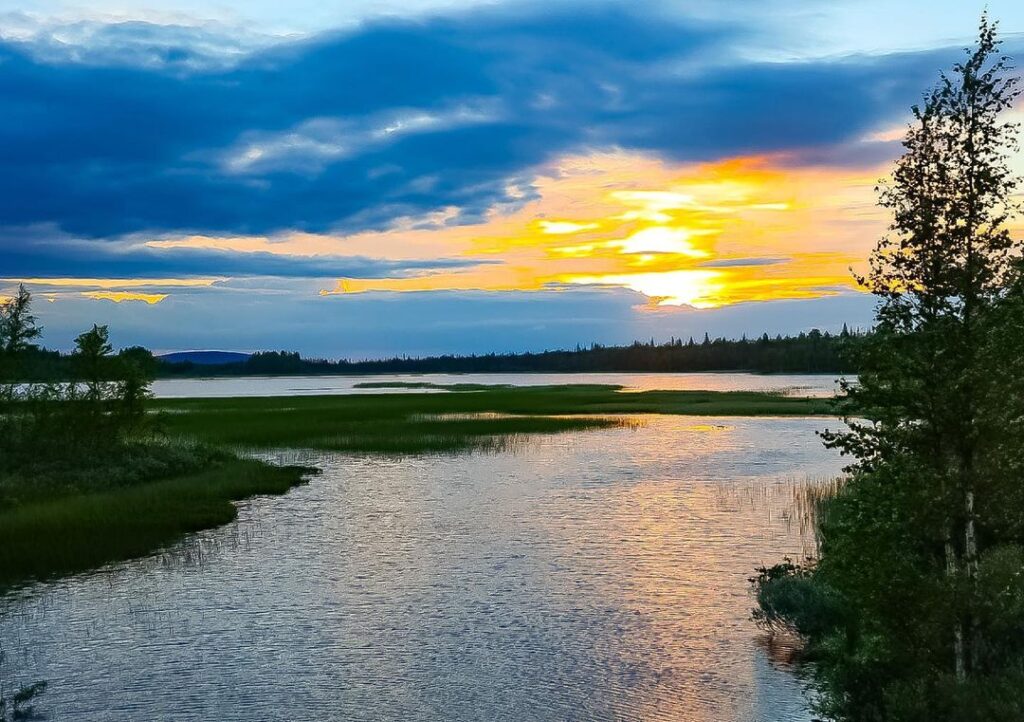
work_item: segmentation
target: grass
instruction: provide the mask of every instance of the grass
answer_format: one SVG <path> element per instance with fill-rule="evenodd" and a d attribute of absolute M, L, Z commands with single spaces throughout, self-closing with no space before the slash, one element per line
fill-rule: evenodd
<path fill-rule="evenodd" d="M 452 391 L 480 391 L 513 388 L 513 385 L 502 384 L 459 383 L 451 384 L 439 384 L 431 382 L 409 382 L 390 381 L 386 382 L 362 382 L 354 384 L 353 388 L 364 389 L 407 389 L 411 390 L 420 389 Z"/>
<path fill-rule="evenodd" d="M 624 393 L 619 386 L 581 385 L 522 387 L 453 384 L 448 386 L 416 383 L 413 388 L 433 388 L 450 392 L 441 394 L 399 393 L 322 396 L 189 399 L 155 401 L 155 409 L 168 411 L 163 421 L 170 435 L 198 441 L 244 448 L 291 447 L 386 453 L 450 452 L 499 446 L 510 436 L 604 428 L 623 424 L 622 416 L 653 413 L 726 416 L 747 415 L 834 415 L 831 401 L 758 392 L 663 391 Z M 395 388 L 398 382 L 388 382 L 380 387 Z"/>
<path fill-rule="evenodd" d="M 0 512 L 0 589 L 30 579 L 39 579 L 87 570 L 114 561 L 145 555 L 176 540 L 185 534 L 226 523 L 234 519 L 237 513 L 232 501 L 258 494 L 282 494 L 303 480 L 312 470 L 300 467 L 276 467 L 252 460 L 235 459 L 209 470 L 184 476 L 91 493 L 73 494 L 20 505 Z"/>

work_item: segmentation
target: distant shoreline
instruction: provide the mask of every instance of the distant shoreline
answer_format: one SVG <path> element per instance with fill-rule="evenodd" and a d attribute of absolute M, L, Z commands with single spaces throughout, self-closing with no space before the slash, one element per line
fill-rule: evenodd
<path fill-rule="evenodd" d="M 355 361 L 304 358 L 298 352 L 266 351 L 254 353 L 239 359 L 236 352 L 214 351 L 181 352 L 157 358 L 157 377 L 289 376 L 411 374 L 438 373 L 442 374 L 615 373 L 744 373 L 771 374 L 855 374 L 855 351 L 867 336 L 847 331 L 835 334 L 813 330 L 796 336 L 772 338 L 765 334 L 755 339 L 712 339 L 706 335 L 702 341 L 674 339 L 664 344 L 638 341 L 626 346 L 604 346 L 595 344 L 570 350 L 553 350 L 538 352 L 473 355 L 440 355 L 416 358 L 398 357 L 387 359 Z"/>

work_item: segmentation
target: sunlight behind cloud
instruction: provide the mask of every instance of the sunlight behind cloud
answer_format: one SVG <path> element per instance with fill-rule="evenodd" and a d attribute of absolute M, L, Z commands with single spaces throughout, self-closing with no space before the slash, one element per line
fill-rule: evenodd
<path fill-rule="evenodd" d="M 701 165 L 673 166 L 650 156 L 618 152 L 562 158 L 534 180 L 535 199 L 510 213 L 493 212 L 483 224 L 363 233 L 337 239 L 349 252 L 391 253 L 412 248 L 452 257 L 498 259 L 500 263 L 453 270 L 429 271 L 404 277 L 348 278 L 324 294 L 448 290 L 531 291 L 589 285 L 628 288 L 646 297 L 650 306 L 708 308 L 753 301 L 820 297 L 854 288 L 848 267 L 862 257 L 885 224 L 873 207 L 873 186 L 877 173 L 850 172 L 839 169 L 790 167 L 782 157 L 737 158 Z"/>
<path fill-rule="evenodd" d="M 882 171 L 850 171 L 839 168 L 794 166 L 786 157 L 739 157 L 706 164 L 674 165 L 647 155 L 617 151 L 565 157 L 537 171 L 527 193 L 519 182 L 518 204 L 493 208 L 479 224 L 458 224 L 458 208 L 448 208 L 425 217 L 398 218 L 389 229 L 344 235 L 291 232 L 275 236 L 189 236 L 140 239 L 150 249 L 186 248 L 310 257 L 360 257 L 412 263 L 446 258 L 466 263 L 463 267 L 409 270 L 378 277 L 346 277 L 321 295 L 422 291 L 535 291 L 590 286 L 628 288 L 648 298 L 648 307 L 683 306 L 709 308 L 744 302 L 819 297 L 854 288 L 849 268 L 863 258 L 885 225 L 874 204 L 873 184 Z"/>
<path fill-rule="evenodd" d="M 594 223 L 577 223 L 566 221 L 547 221 L 541 220 L 539 224 L 545 234 L 558 235 L 573 234 L 598 228 L 600 224 Z"/>
<path fill-rule="evenodd" d="M 620 247 L 622 253 L 629 254 L 675 254 L 697 258 L 705 258 L 711 255 L 709 251 L 695 248 L 689 240 L 695 233 L 683 228 L 660 226 L 652 226 L 637 231 L 627 238 L 620 242 L 611 242 Z"/>
<path fill-rule="evenodd" d="M 567 277 L 566 282 L 574 284 L 595 285 L 608 285 L 626 287 L 641 293 L 660 306 L 677 306 L 686 305 L 696 308 L 710 308 L 720 305 L 717 301 L 721 293 L 721 284 L 716 281 L 722 277 L 723 273 L 707 270 L 681 270 L 656 273 L 644 273 L 587 277 L 587 276 Z"/>

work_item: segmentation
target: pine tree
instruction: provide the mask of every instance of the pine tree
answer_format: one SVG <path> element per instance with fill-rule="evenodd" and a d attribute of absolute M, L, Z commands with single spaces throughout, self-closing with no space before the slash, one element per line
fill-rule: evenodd
<path fill-rule="evenodd" d="M 0 304 L 0 353 L 12 355 L 24 352 L 34 348 L 32 341 L 41 335 L 42 329 L 38 327 L 36 318 L 31 312 L 31 296 L 24 284 L 20 284 L 16 296 Z"/>

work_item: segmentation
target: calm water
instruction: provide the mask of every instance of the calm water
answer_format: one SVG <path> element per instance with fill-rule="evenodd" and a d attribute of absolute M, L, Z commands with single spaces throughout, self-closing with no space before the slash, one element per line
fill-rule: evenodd
<path fill-rule="evenodd" d="M 261 497 L 242 503 L 238 522 L 200 534 L 150 559 L 115 565 L 108 570 L 26 589 L 0 601 L 0 638 L 8 655 L 5 679 L 49 679 L 43 710 L 57 720 L 668 720 L 730 722 L 810 720 L 799 683 L 782 662 L 772 661 L 749 618 L 748 576 L 756 565 L 803 552 L 805 544 L 791 515 L 795 485 L 835 475 L 841 463 L 813 437 L 822 419 L 730 419 L 654 416 L 647 426 L 543 437 L 501 453 L 400 459 L 283 453 L 276 458 L 317 464 L 325 473 L 282 497 Z"/>
<path fill-rule="evenodd" d="M 370 382 L 425 382 L 439 384 L 472 383 L 522 386 L 562 384 L 617 384 L 633 391 L 648 390 L 722 390 L 779 391 L 808 396 L 831 396 L 837 392 L 836 376 L 819 374 L 803 375 L 790 374 L 768 375 L 741 373 L 574 373 L 570 374 L 388 374 L 368 376 L 291 376 L 157 380 L 153 386 L 155 396 L 163 398 L 203 397 L 315 395 L 388 392 L 387 389 L 357 389 L 356 384 Z M 393 389 L 389 391 L 409 392 L 409 389 Z"/>

